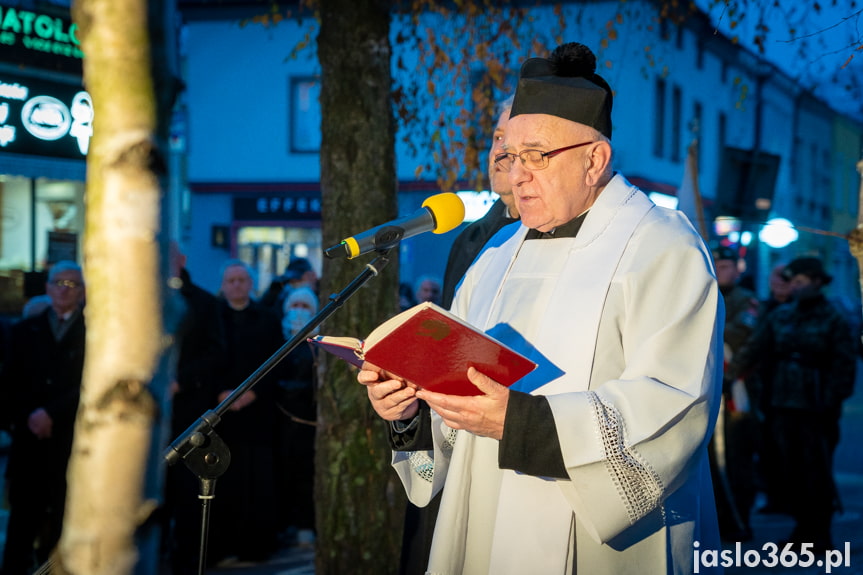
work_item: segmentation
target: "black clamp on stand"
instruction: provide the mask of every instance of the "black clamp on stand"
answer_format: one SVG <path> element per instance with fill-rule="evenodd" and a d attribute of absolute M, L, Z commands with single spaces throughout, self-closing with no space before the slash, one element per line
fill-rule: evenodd
<path fill-rule="evenodd" d="M 162 455 L 167 465 L 173 465 L 182 460 L 187 467 L 198 477 L 200 486 L 199 497 L 202 505 L 198 574 L 204 575 L 209 531 L 210 503 L 214 498 L 216 481 L 227 469 L 230 463 L 230 450 L 214 429 L 224 415 L 238 398 L 256 384 L 284 358 L 300 344 L 324 321 L 328 318 L 364 285 L 387 265 L 390 247 L 378 250 L 378 256 L 340 292 L 329 297 L 329 302 L 292 338 L 284 344 L 252 374 L 214 409 L 208 411 L 172 442 Z"/>

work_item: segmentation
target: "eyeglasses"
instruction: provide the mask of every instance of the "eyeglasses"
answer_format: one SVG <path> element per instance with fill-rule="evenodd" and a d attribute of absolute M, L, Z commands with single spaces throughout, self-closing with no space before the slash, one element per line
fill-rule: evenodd
<path fill-rule="evenodd" d="M 520 159 L 525 168 L 532 171 L 541 170 L 547 168 L 549 163 L 549 159 L 565 151 L 588 145 L 595 142 L 593 140 L 545 152 L 539 150 L 529 149 L 524 150 L 517 154 L 511 153 L 503 153 L 496 156 L 494 160 L 495 164 L 504 172 L 509 172 L 516 157 Z"/>
<path fill-rule="evenodd" d="M 58 288 L 66 288 L 73 289 L 81 287 L 82 285 L 81 283 L 71 280 L 56 280 L 49 283 Z"/>

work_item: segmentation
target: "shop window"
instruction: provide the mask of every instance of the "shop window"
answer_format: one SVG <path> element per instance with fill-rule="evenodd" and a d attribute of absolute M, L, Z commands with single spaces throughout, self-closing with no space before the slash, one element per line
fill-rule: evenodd
<path fill-rule="evenodd" d="M 322 242 L 320 227 L 246 226 L 239 226 L 236 231 L 236 256 L 250 265 L 257 274 L 256 290 L 259 295 L 265 292 L 271 282 L 282 274 L 292 258 L 307 258 L 317 273 L 321 273 Z"/>
<path fill-rule="evenodd" d="M 37 179 L 0 175 L 0 211 L 2 218 L 0 225 L 0 302 L 0 313 L 17 314 L 29 296 L 35 295 L 29 290 L 25 290 L 25 274 L 45 270 L 53 263 L 66 259 L 80 262 L 82 236 L 84 225 L 84 183 L 75 181 Z"/>

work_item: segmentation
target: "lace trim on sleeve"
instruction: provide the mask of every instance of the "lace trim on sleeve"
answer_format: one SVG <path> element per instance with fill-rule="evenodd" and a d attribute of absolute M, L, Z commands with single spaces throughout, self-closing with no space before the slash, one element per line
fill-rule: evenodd
<path fill-rule="evenodd" d="M 449 428 L 447 428 L 448 430 L 444 437 L 444 442 L 441 447 L 445 450 L 452 450 L 455 446 L 457 435 L 457 430 Z"/>
<path fill-rule="evenodd" d="M 413 451 L 408 457 L 413 472 L 419 477 L 428 482 L 432 482 L 434 473 L 434 459 L 430 456 L 428 451 Z M 444 440 L 441 446 L 442 451 L 451 451 L 454 447 L 457 435 L 457 430 L 451 429 L 443 425 L 448 430 L 444 435 Z"/>
<path fill-rule="evenodd" d="M 434 471 L 434 461 L 432 457 L 430 457 L 426 451 L 415 451 L 410 454 L 408 458 L 412 469 L 415 474 L 427 482 L 432 482 Z"/>
<path fill-rule="evenodd" d="M 627 510 L 631 523 L 635 522 L 655 509 L 660 503 L 662 494 L 664 490 L 660 476 L 632 447 L 626 444 L 624 423 L 618 411 L 610 404 L 603 402 L 594 392 L 590 392 L 589 396 L 599 428 L 600 437 L 604 447 L 607 469 Z"/>

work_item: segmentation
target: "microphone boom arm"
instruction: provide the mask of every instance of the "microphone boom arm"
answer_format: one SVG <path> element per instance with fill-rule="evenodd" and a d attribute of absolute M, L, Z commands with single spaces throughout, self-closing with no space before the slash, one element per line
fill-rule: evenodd
<path fill-rule="evenodd" d="M 345 257 L 351 259 L 363 254 L 395 247 L 400 241 L 428 231 L 438 234 L 445 233 L 453 229 L 463 222 L 465 214 L 465 206 L 456 193 L 442 193 L 425 199 L 421 208 L 411 214 L 373 228 L 348 238 L 324 251 L 327 258 Z"/>
<path fill-rule="evenodd" d="M 376 250 L 378 256 L 371 262 L 339 293 L 330 295 L 329 301 L 298 333 L 285 343 L 217 406 L 205 413 L 170 444 L 163 453 L 163 460 L 170 466 L 182 460 L 187 468 L 199 478 L 199 499 L 201 503 L 201 526 L 197 575 L 204 575 L 206 567 L 211 502 L 214 498 L 216 480 L 227 471 L 231 460 L 230 449 L 216 432 L 214 428 L 237 399 L 256 384 L 293 350 L 309 337 L 315 328 L 328 318 L 364 285 L 387 265 L 390 248 Z"/>
<path fill-rule="evenodd" d="M 373 277 L 377 276 L 389 262 L 388 254 L 391 248 L 386 248 L 378 251 L 378 256 L 371 262 L 340 292 L 329 296 L 329 302 L 304 326 L 302 330 L 283 345 L 239 386 L 235 389 L 215 408 L 208 411 L 174 440 L 163 453 L 163 458 L 168 465 L 173 465 L 182 459 L 186 459 L 200 447 L 206 443 L 206 437 L 214 433 L 214 428 L 236 400 L 244 393 L 250 389 L 301 343 L 305 341 L 314 330 L 329 317 Z"/>

